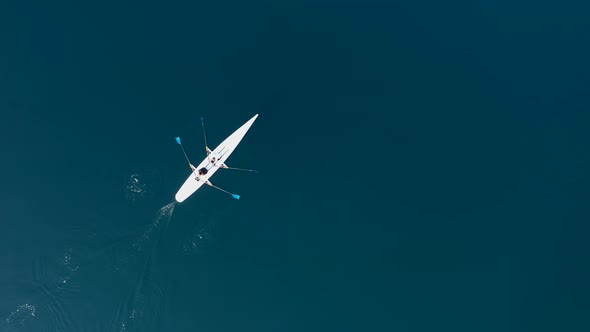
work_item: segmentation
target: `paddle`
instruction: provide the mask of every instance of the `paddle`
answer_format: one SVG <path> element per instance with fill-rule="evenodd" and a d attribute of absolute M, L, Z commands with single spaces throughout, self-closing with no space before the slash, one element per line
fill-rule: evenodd
<path fill-rule="evenodd" d="M 208 147 L 206 133 L 204 122 L 204 117 L 201 117 L 202 128 L 203 130 L 204 139 L 206 150 L 206 154 L 208 157 L 210 149 Z"/>
<path fill-rule="evenodd" d="M 190 160 L 181 142 L 180 137 L 176 137 L 175 139 L 176 141 L 180 146 L 192 172 L 194 173 L 197 178 L 198 178 L 197 174 L 195 172 L 194 167 L 190 161 Z"/>
<path fill-rule="evenodd" d="M 229 167 L 225 166 L 227 167 L 219 167 L 222 169 L 236 170 L 241 171 L 256 173 L 259 173 L 259 171 L 251 169 L 245 169 L 241 168 Z"/>
<path fill-rule="evenodd" d="M 179 144 L 186 159 L 190 166 L 191 165 L 192 165 L 188 156 L 181 142 L 180 137 L 176 137 L 175 139 L 177 143 L 178 144 Z M 192 170 L 192 167 L 191 168 Z"/>
<path fill-rule="evenodd" d="M 209 185 L 209 186 L 221 191 L 230 195 L 235 199 L 239 200 L 240 199 L 240 195 L 235 194 L 231 193 L 230 192 L 223 189 L 214 185 L 209 181 L 207 181 L 206 184 Z"/>

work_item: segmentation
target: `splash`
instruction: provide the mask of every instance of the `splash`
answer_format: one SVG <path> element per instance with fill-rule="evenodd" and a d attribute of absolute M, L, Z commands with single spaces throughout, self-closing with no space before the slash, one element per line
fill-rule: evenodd
<path fill-rule="evenodd" d="M 181 241 L 182 250 L 185 255 L 190 256 L 200 256 L 215 250 L 217 245 L 216 240 L 217 227 L 218 221 L 227 217 L 233 210 L 233 208 L 229 208 L 221 211 L 216 211 L 216 213 L 200 213 L 194 222 L 192 228 Z"/>
<path fill-rule="evenodd" d="M 132 205 L 138 205 L 151 198 L 154 197 L 157 188 L 161 180 L 159 169 L 153 169 L 150 171 L 138 171 L 132 172 L 126 180 L 125 191 L 125 199 Z"/>
<path fill-rule="evenodd" d="M 213 231 L 214 223 L 210 221 L 203 225 L 201 224 L 195 226 L 192 231 L 186 240 L 182 244 L 183 251 L 186 255 L 190 255 L 201 254 L 207 251 L 211 247 L 211 243 L 213 239 Z"/>
<path fill-rule="evenodd" d="M 35 301 L 35 309 L 32 313 L 33 316 L 38 316 L 38 321 L 30 324 L 43 326 L 43 330 L 67 330 L 73 327 L 73 322 L 70 311 L 72 307 L 68 307 L 69 300 L 79 294 L 80 290 L 79 278 L 77 276 L 77 272 L 79 268 L 79 261 L 72 248 L 68 248 L 66 251 L 59 255 L 51 255 L 38 257 L 35 261 L 33 273 L 33 279 L 35 290 L 38 295 Z"/>
<path fill-rule="evenodd" d="M 72 330 L 73 322 L 67 301 L 79 293 L 79 284 L 75 275 L 78 268 L 72 249 L 68 249 L 65 253 L 40 257 L 35 260 L 32 283 L 33 288 L 28 303 L 21 305 L 5 318 L 6 331 L 65 331 Z"/>
<path fill-rule="evenodd" d="M 18 306 L 16 310 L 10 313 L 8 317 L 5 320 L 8 331 L 19 331 L 20 329 L 29 327 L 30 322 L 34 319 L 36 312 L 36 306 L 26 303 L 25 304 Z"/>

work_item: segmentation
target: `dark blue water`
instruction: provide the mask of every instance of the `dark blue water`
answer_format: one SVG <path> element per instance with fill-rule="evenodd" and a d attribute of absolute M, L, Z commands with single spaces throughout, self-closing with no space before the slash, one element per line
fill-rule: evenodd
<path fill-rule="evenodd" d="M 588 331 L 590 269 L 586 204 L 588 197 L 588 88 L 590 82 L 588 6 L 570 3 L 492 1 L 414 1 L 281 4 L 262 2 L 255 4 L 138 1 L 115 6 L 93 6 L 50 3 L 0 5 L 0 135 L 2 147 L 0 207 L 0 331 Z M 256 113 L 261 115 L 229 160 L 231 166 L 259 169 L 259 175 L 218 171 L 212 182 L 243 197 L 239 200 L 205 187 L 185 202 L 175 205 L 173 196 L 190 172 L 174 137 L 181 136 L 190 157 L 197 161 L 205 154 L 199 118 L 206 117 L 209 144 L 212 148 Z"/>

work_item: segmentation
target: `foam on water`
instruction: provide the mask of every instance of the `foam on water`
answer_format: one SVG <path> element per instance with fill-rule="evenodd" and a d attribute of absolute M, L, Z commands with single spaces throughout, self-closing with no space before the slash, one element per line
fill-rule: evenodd
<path fill-rule="evenodd" d="M 15 311 L 11 312 L 5 320 L 5 324 L 8 331 L 20 331 L 30 326 L 31 321 L 35 318 L 36 312 L 36 306 L 26 303 L 17 307 Z"/>
<path fill-rule="evenodd" d="M 134 285 L 126 296 L 119 304 L 117 309 L 114 314 L 110 326 L 119 331 L 142 331 L 156 327 L 160 320 L 163 303 L 161 299 L 163 296 L 163 292 L 157 280 L 153 276 L 153 268 L 155 251 L 160 240 L 172 216 L 176 203 L 173 202 L 166 205 L 157 211 L 154 218 L 151 223 L 144 228 L 136 239 L 130 244 L 129 261 L 133 266 L 140 268 Z"/>
<path fill-rule="evenodd" d="M 176 203 L 172 202 L 157 210 L 150 223 L 130 233 L 119 236 L 106 235 L 102 236 L 94 234 L 91 239 L 103 244 L 98 249 L 92 244 L 70 247 L 61 252 L 46 252 L 34 260 L 32 278 L 30 282 L 30 296 L 0 321 L 0 331 L 20 332 L 29 331 L 78 331 L 75 318 L 87 310 L 76 308 L 81 304 L 91 309 L 95 301 L 104 300 L 104 295 L 119 297 L 119 304 L 113 317 L 107 322 L 104 317 L 98 322 L 97 331 L 140 331 L 159 323 L 163 292 L 157 278 L 153 277 L 154 255 L 167 226 L 171 219 Z M 127 294 L 120 297 L 117 292 L 106 288 L 119 288 L 129 285 Z M 90 283 L 82 285 L 82 280 Z M 82 319 L 76 319 L 81 325 Z M 96 294 L 100 299 L 93 298 Z"/>

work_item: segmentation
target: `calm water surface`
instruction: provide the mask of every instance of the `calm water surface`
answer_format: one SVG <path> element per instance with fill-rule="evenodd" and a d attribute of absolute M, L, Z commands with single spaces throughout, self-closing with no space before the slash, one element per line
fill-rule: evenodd
<path fill-rule="evenodd" d="M 0 5 L 0 222 L 0 331 L 575 331 L 588 331 L 589 265 L 588 226 L 585 208 L 588 196 L 588 85 L 590 74 L 587 5 L 524 1 L 405 1 L 287 4 L 135 1 L 116 6 L 92 6 L 51 3 Z M 257 175 L 219 171 L 213 183 L 243 196 L 239 201 L 206 187 L 180 205 L 172 197 L 190 172 L 174 137 L 181 136 L 189 155 L 196 161 L 204 155 L 199 117 L 206 117 L 209 143 L 212 148 L 257 112 L 261 115 L 228 162 L 235 167 L 257 168 Z"/>

